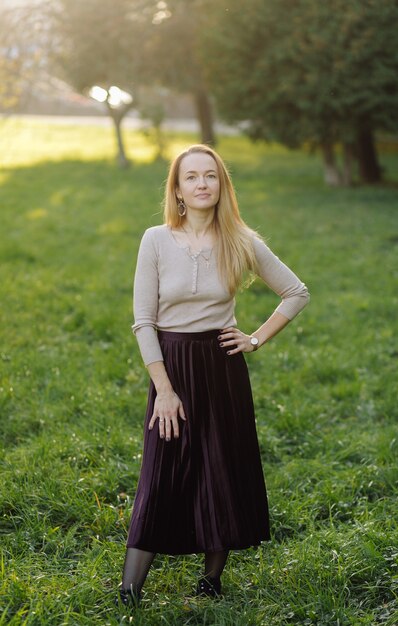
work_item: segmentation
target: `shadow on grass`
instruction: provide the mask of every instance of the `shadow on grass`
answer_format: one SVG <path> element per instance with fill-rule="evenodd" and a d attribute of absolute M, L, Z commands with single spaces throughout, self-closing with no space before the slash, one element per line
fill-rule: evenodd
<path fill-rule="evenodd" d="M 125 204 L 133 206 L 136 199 L 145 200 L 145 209 L 153 203 L 154 211 L 158 207 L 162 192 L 162 185 L 167 170 L 164 163 L 138 164 L 124 171 L 106 160 L 96 161 L 65 160 L 57 162 L 45 162 L 31 166 L 3 169 L 0 187 L 0 195 L 3 211 L 11 209 L 14 217 L 22 212 L 37 210 L 35 214 L 31 213 L 31 219 L 39 219 L 54 210 L 78 210 L 83 212 L 89 208 L 117 211 L 120 206 Z M 146 211 L 142 222 L 147 223 L 148 215 Z"/>

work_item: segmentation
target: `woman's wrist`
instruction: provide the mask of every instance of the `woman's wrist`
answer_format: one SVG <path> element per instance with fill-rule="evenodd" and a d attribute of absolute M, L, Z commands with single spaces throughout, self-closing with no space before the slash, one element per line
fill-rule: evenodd
<path fill-rule="evenodd" d="M 158 396 L 164 396 L 168 395 L 173 394 L 175 393 L 172 387 L 170 382 L 166 383 L 162 383 L 158 384 L 154 383 L 155 384 L 155 388 Z"/>
<path fill-rule="evenodd" d="M 166 395 L 174 392 L 173 388 L 167 374 L 163 361 L 157 361 L 159 362 L 154 362 L 148 365 L 148 371 L 156 390 L 157 395 Z"/>
<path fill-rule="evenodd" d="M 259 338 L 253 334 L 251 335 L 249 335 L 249 339 L 251 347 L 252 347 L 252 351 L 256 351 L 260 346 Z"/>

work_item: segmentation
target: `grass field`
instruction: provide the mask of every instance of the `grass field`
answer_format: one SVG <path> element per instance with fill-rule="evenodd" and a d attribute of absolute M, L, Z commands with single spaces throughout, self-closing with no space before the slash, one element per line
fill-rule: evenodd
<path fill-rule="evenodd" d="M 157 557 L 146 583 L 143 602 L 130 621 L 136 625 L 280 626 L 288 625 L 398 625 L 398 534 L 397 530 L 398 458 L 397 420 L 398 298 L 398 156 L 387 152 L 381 155 L 387 181 L 385 185 L 332 190 L 324 186 L 319 157 L 274 146 L 254 145 L 239 137 L 222 138 L 218 149 L 230 166 L 245 220 L 264 235 L 271 248 L 307 283 L 312 297 L 310 305 L 282 333 L 256 354 L 247 355 L 256 407 L 258 433 L 271 509 L 272 541 L 257 549 L 232 552 L 223 577 L 226 596 L 218 602 L 191 597 L 203 556 Z M 151 161 L 151 147 L 137 133 L 126 133 L 127 150 L 134 162 L 129 171 L 118 171 L 113 162 L 113 136 L 107 129 L 48 126 L 11 120 L 0 127 L 1 157 L 0 184 L 1 232 L 0 256 L 1 340 L 0 430 L 2 442 L 0 496 L 1 554 L 0 625 L 93 625 L 129 623 L 112 605 L 122 566 L 127 528 L 141 461 L 143 420 L 148 379 L 132 332 L 132 287 L 137 247 L 144 228 L 161 222 L 160 202 L 167 164 Z M 238 296 L 237 313 L 240 329 L 253 332 L 275 308 L 279 299 L 258 281 Z M 169 136 L 170 155 L 197 137 Z"/>

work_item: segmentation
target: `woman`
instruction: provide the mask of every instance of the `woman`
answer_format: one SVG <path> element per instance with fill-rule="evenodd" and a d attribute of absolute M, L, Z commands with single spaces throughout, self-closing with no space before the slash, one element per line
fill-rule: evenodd
<path fill-rule="evenodd" d="M 163 225 L 150 228 L 144 233 L 139 250 L 134 285 L 134 332 L 151 378 L 145 424 L 143 460 L 129 529 L 122 583 L 118 598 L 125 605 L 136 605 L 155 553 L 184 554 L 205 552 L 204 572 L 195 591 L 199 595 L 221 595 L 221 575 L 230 549 L 244 549 L 270 539 L 267 498 L 259 451 L 250 383 L 244 353 L 253 352 L 270 340 L 305 306 L 309 298 L 307 288 L 290 269 L 277 258 L 254 231 L 245 224 L 240 216 L 234 190 L 225 166 L 219 155 L 207 146 L 195 144 L 179 155 L 171 165 L 166 188 Z M 247 334 L 237 328 L 234 313 L 234 295 L 247 271 L 258 274 L 283 300 L 270 317 L 254 332 Z"/>

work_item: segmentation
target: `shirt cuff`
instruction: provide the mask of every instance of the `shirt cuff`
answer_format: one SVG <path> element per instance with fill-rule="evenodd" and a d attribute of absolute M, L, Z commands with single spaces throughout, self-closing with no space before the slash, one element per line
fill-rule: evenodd
<path fill-rule="evenodd" d="M 153 326 L 147 326 L 142 326 L 135 330 L 134 333 L 136 335 L 142 358 L 146 366 L 155 361 L 164 361 L 156 330 Z"/>

